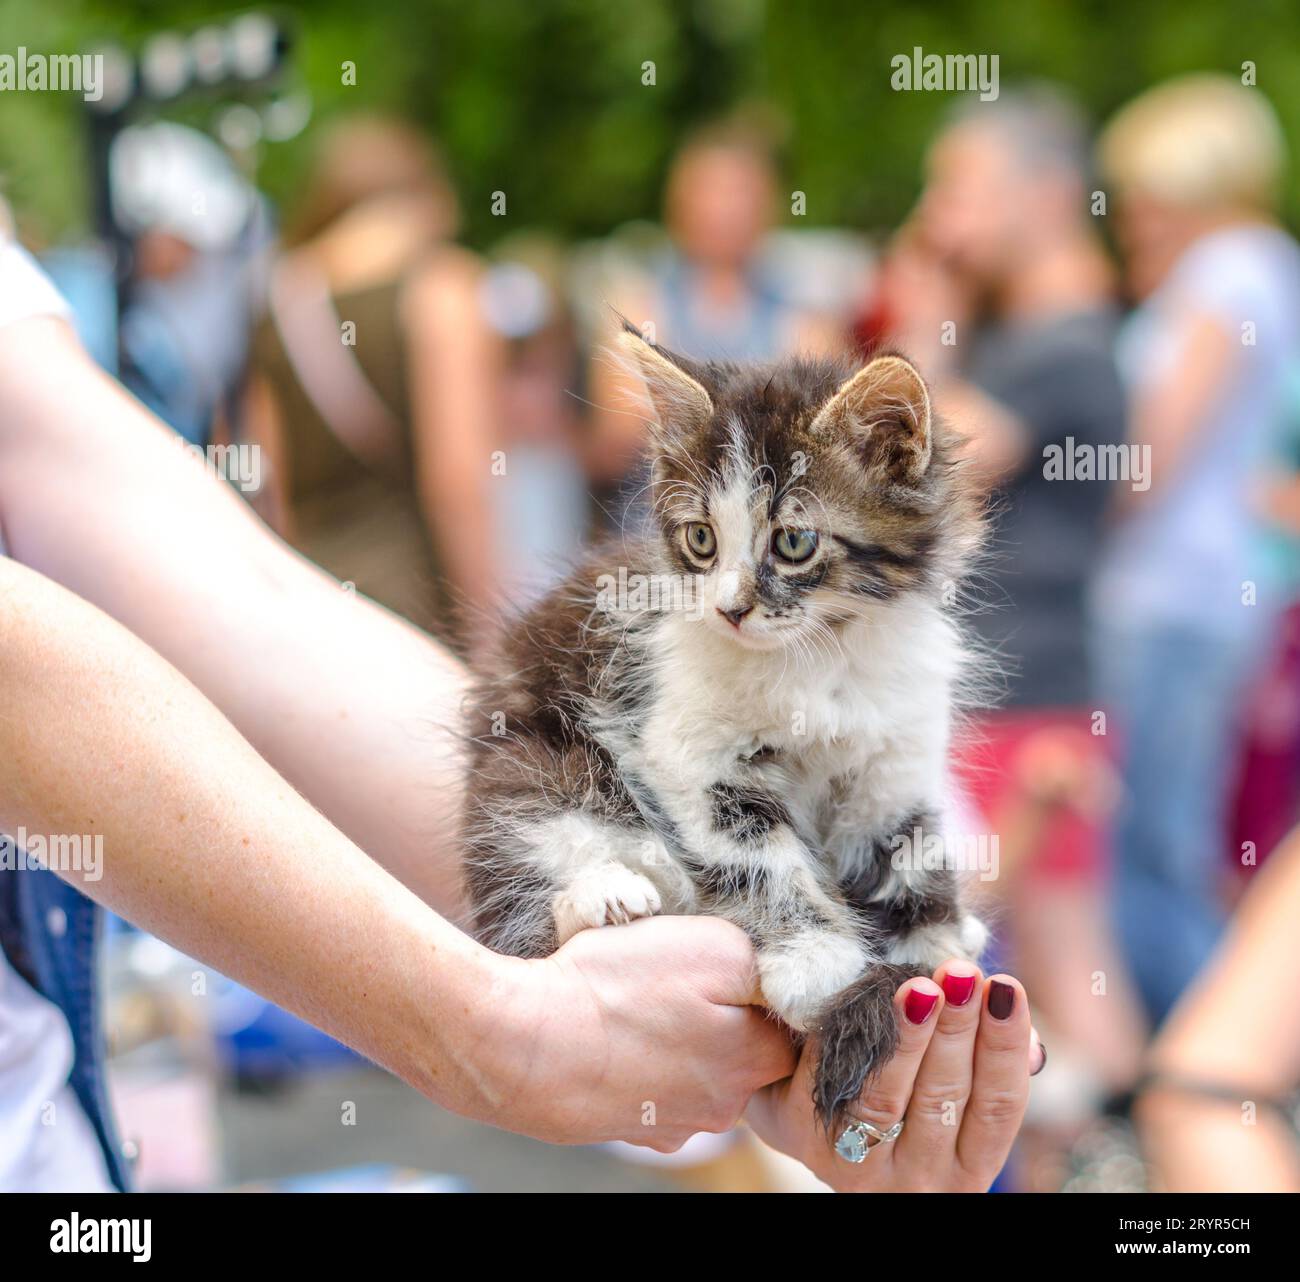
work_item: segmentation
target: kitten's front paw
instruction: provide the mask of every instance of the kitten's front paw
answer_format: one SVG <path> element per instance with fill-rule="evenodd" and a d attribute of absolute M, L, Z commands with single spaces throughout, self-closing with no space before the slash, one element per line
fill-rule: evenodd
<path fill-rule="evenodd" d="M 552 906 L 558 940 L 561 945 L 581 930 L 609 925 L 625 924 L 637 918 L 656 915 L 662 908 L 660 896 L 653 884 L 643 875 L 620 865 L 608 865 L 582 874 L 554 899 Z"/>
<path fill-rule="evenodd" d="M 961 921 L 959 929 L 963 955 L 969 960 L 978 964 L 987 946 L 989 938 L 989 930 L 982 921 L 970 914 L 966 914 Z"/>
<path fill-rule="evenodd" d="M 758 965 L 762 993 L 769 1008 L 795 1029 L 802 1032 L 810 1031 L 817 1016 L 832 998 L 859 977 L 868 962 L 863 946 L 854 939 L 828 934 L 804 934 L 760 950 Z"/>
<path fill-rule="evenodd" d="M 888 947 L 887 958 L 892 963 L 932 970 L 950 958 L 957 957 L 979 964 L 988 941 L 989 932 L 980 920 L 972 915 L 966 913 L 956 922 L 920 927 L 897 937 Z"/>

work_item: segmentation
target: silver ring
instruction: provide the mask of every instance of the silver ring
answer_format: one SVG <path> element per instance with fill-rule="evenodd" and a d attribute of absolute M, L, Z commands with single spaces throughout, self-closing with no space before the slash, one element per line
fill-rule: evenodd
<path fill-rule="evenodd" d="M 839 1156 L 850 1163 L 857 1164 L 865 1161 L 874 1147 L 897 1140 L 903 1129 L 904 1123 L 902 1119 L 886 1130 L 860 1119 L 853 1119 L 835 1142 L 835 1150 Z M 876 1144 L 869 1144 L 868 1140 L 874 1140 Z"/>

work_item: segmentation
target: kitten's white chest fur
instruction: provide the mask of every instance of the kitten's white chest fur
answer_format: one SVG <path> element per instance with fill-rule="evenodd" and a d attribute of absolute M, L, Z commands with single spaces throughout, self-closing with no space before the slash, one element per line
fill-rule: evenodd
<path fill-rule="evenodd" d="M 874 608 L 871 615 L 844 627 L 836 644 L 803 654 L 746 650 L 689 617 L 668 619 L 658 639 L 653 700 L 634 751 L 636 768 L 672 792 L 691 793 L 702 774 L 717 774 L 762 749 L 773 750 L 787 784 L 782 797 L 805 830 L 815 832 L 831 854 L 860 844 L 864 829 L 897 820 L 923 804 L 938 810 L 943 796 L 953 688 L 963 656 L 957 632 L 939 609 L 924 601 L 913 599 Z"/>

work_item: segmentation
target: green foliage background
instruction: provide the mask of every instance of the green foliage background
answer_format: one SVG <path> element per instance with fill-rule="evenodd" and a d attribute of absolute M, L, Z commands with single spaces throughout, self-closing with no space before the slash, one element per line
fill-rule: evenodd
<path fill-rule="evenodd" d="M 507 229 L 488 212 L 491 191 L 508 193 L 510 231 L 529 225 L 572 236 L 600 233 L 627 219 L 654 215 L 666 159 L 685 129 L 739 104 L 770 103 L 784 123 L 789 187 L 807 192 L 808 222 L 875 228 L 895 223 L 914 199 L 925 142 L 953 101 L 950 94 L 893 92 L 889 59 L 918 45 L 927 52 L 999 54 L 1003 85 L 1028 77 L 1053 79 L 1070 87 L 1098 121 L 1139 90 L 1180 71 L 1215 68 L 1238 74 L 1245 59 L 1256 63 L 1258 83 L 1280 112 L 1293 147 L 1300 128 L 1300 13 L 1294 0 L 1260 0 L 1236 6 L 1217 0 L 943 0 L 925 4 L 896 0 L 376 0 L 298 0 L 273 7 L 298 29 L 296 76 L 312 93 L 316 121 L 355 106 L 407 112 L 441 137 L 464 196 L 469 240 L 484 246 Z M 79 103 L 63 94 L 0 94 L 0 170 L 9 197 L 42 234 L 72 234 L 87 222 Z M 0 0 L 0 51 L 73 52 L 107 36 L 134 45 L 161 28 L 189 29 L 240 10 L 175 0 Z M 264 148 L 258 181 L 276 197 L 291 200 L 309 159 L 310 129 L 297 140 Z M 1293 169 L 1286 209 L 1293 226 L 1300 222 L 1300 184 Z M 346 59 L 357 63 L 357 86 L 343 86 L 339 67 Z M 642 63 L 655 62 L 657 84 L 642 85 Z"/>

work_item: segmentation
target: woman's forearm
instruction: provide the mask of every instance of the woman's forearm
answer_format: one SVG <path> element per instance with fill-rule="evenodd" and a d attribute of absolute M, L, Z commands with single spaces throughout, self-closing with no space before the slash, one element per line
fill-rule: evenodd
<path fill-rule="evenodd" d="M 1150 481 L 1146 490 L 1120 486 L 1117 496 L 1121 510 L 1134 511 L 1170 492 L 1186 459 L 1196 448 L 1197 437 L 1207 420 L 1207 408 L 1220 404 L 1231 385 L 1241 345 L 1239 337 L 1226 331 L 1221 318 L 1189 310 L 1181 319 L 1182 329 L 1174 358 L 1157 383 L 1134 402 L 1131 443 L 1149 455 Z"/>
<path fill-rule="evenodd" d="M 0 830 L 102 841 L 101 877 L 95 881 L 61 870 L 91 897 L 331 1032 L 448 1107 L 482 1117 L 493 1112 L 492 1089 L 470 1065 L 469 1051 L 488 1035 L 484 1021 L 501 1007 L 499 985 L 513 963 L 490 954 L 446 922 L 363 854 L 287 785 L 184 678 L 107 616 L 29 570 L 0 558 Z"/>
<path fill-rule="evenodd" d="M 1155 1068 L 1275 1095 L 1286 1095 L 1300 1082 L 1300 1005 L 1290 999 L 1285 984 L 1300 969 L 1300 938 L 1294 928 L 1294 905 L 1300 897 L 1300 830 L 1295 831 L 1256 874 L 1214 958 L 1169 1017 L 1151 1053 Z"/>
<path fill-rule="evenodd" d="M 1150 1054 L 1157 1083 L 1139 1099 L 1136 1114 L 1146 1152 L 1163 1186 L 1170 1190 L 1288 1191 L 1300 1190 L 1300 1166 L 1292 1133 L 1268 1100 L 1288 1097 L 1300 1079 L 1300 1007 L 1289 998 L 1288 980 L 1300 967 L 1300 944 L 1294 928 L 1294 905 L 1300 893 L 1300 834 L 1294 832 L 1257 875 L 1215 957 L 1169 1017 Z M 1200 1086 L 1216 1091 L 1207 1096 Z"/>
<path fill-rule="evenodd" d="M 115 617 L 192 681 L 272 765 L 346 834 L 440 912 L 458 921 L 461 916 L 457 832 L 462 775 L 456 752 L 464 670 L 424 634 L 334 582 L 280 543 L 230 490 L 196 465 L 175 436 L 93 365 L 64 322 L 43 318 L 7 326 L 0 350 L 0 521 L 12 555 Z"/>

